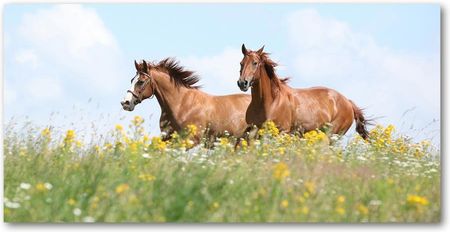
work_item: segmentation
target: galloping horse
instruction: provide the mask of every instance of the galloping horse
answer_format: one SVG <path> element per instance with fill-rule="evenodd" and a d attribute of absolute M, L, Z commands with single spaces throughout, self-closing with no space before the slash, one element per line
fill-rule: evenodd
<path fill-rule="evenodd" d="M 368 132 L 366 128 L 367 122 L 364 117 L 361 109 L 357 107 L 354 103 L 335 90 L 323 87 L 317 87 L 301 89 L 293 89 L 286 84 L 288 79 L 279 79 L 275 71 L 277 64 L 268 57 L 268 53 L 263 52 L 264 46 L 256 51 L 247 50 L 243 43 L 242 50 L 244 57 L 241 62 L 240 77 L 237 83 L 240 89 L 245 92 L 251 87 L 251 102 L 247 110 L 245 119 L 248 124 L 260 127 L 266 120 L 272 120 L 281 130 L 289 132 L 296 131 L 302 133 L 327 126 L 330 126 L 331 132 L 335 134 L 345 134 L 352 124 L 354 119 L 356 123 L 356 130 L 364 139 L 368 139 Z"/>
<path fill-rule="evenodd" d="M 144 100 L 155 95 L 161 108 L 160 127 L 161 131 L 167 134 L 162 139 L 167 140 L 173 132 L 182 130 L 191 124 L 196 125 L 201 131 L 207 129 L 210 136 L 215 136 L 223 134 L 226 130 L 229 134 L 236 136 L 242 135 L 247 126 L 245 119 L 245 112 L 250 102 L 251 96 L 244 94 L 237 94 L 221 96 L 213 96 L 199 90 L 199 86 L 193 86 L 200 80 L 192 71 L 186 70 L 181 66 L 172 58 L 167 58 L 157 63 L 148 63 L 144 61 L 139 65 L 135 60 L 136 75 L 131 81 L 131 86 L 121 104 L 124 110 L 133 111 L 135 106 Z M 201 134 L 196 135 L 197 143 Z"/>

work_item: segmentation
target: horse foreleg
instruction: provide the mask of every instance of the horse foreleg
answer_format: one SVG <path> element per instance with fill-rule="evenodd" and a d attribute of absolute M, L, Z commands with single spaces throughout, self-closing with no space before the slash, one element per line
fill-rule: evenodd
<path fill-rule="evenodd" d="M 175 131 L 175 128 L 171 125 L 170 120 L 167 119 L 166 114 L 162 113 L 160 120 L 159 127 L 160 125 L 161 137 L 162 141 L 166 141 L 171 139 L 172 135 Z"/>
<path fill-rule="evenodd" d="M 256 139 L 258 134 L 257 135 L 258 128 L 255 126 L 248 126 L 244 132 L 243 135 L 237 138 L 234 148 L 236 150 L 239 145 L 240 147 L 242 139 L 243 140 L 246 140 L 247 144 L 250 144 L 250 140 L 252 139 Z"/>

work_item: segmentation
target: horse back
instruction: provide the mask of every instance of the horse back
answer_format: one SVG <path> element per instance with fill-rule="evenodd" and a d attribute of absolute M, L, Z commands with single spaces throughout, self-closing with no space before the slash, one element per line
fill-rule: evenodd
<path fill-rule="evenodd" d="M 332 123 L 337 120 L 341 120 L 341 118 L 352 118 L 353 111 L 351 102 L 344 96 L 338 92 L 336 90 L 324 87 L 312 87 L 310 88 L 294 89 L 295 96 L 298 106 L 297 105 L 296 117 L 306 130 L 318 128 L 325 123 Z"/>

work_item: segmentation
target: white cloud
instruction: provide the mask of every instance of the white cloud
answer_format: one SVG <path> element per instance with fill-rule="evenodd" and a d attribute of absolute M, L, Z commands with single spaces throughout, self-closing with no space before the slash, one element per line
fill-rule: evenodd
<path fill-rule="evenodd" d="M 20 61 L 39 58 L 39 63 L 44 63 L 48 69 L 56 70 L 59 78 L 71 78 L 75 80 L 75 83 L 81 83 L 92 90 L 103 92 L 107 92 L 116 88 L 120 73 L 120 54 L 118 46 L 113 35 L 105 26 L 103 22 L 94 10 L 93 10 L 80 5 L 62 4 L 39 10 L 25 15 L 18 29 L 20 38 L 29 43 L 34 52 L 32 56 L 25 54 L 19 52 L 15 57 Z"/>
<path fill-rule="evenodd" d="M 68 126 L 67 122 L 71 121 L 82 126 L 79 119 L 88 117 L 96 121 L 106 112 L 121 112 L 119 102 L 122 95 L 118 85 L 128 73 L 124 73 L 130 65 L 123 65 L 123 56 L 114 36 L 94 10 L 86 6 L 66 4 L 62 5 L 42 5 L 37 9 L 24 14 L 18 23 L 13 25 L 5 35 L 8 39 L 5 49 L 6 66 L 5 71 L 5 106 L 5 118 L 29 115 L 35 123 L 44 125 L 49 122 L 49 117 L 55 113 L 63 115 L 62 119 L 51 122 L 56 126 Z M 82 110 L 74 110 L 75 105 L 82 105 L 88 113 L 84 115 Z M 119 113 L 111 117 L 119 117 Z"/>
<path fill-rule="evenodd" d="M 419 127 L 439 118 L 440 104 L 440 87 L 439 54 L 428 56 L 417 54 L 409 54 L 401 53 L 380 45 L 369 35 L 356 32 L 347 24 L 338 20 L 321 16 L 316 10 L 310 9 L 293 13 L 288 18 L 290 55 L 294 60 L 288 64 L 295 72 L 293 82 L 295 86 L 320 85 L 334 88 L 353 100 L 359 105 L 367 108 L 368 113 L 377 116 L 386 116 L 382 121 L 397 124 L 405 120 L 401 115 L 409 108 L 416 107 L 416 115 L 415 122 Z"/>
<path fill-rule="evenodd" d="M 62 95 L 63 91 L 62 86 L 60 82 L 57 78 L 47 77 L 43 77 L 39 78 L 34 78 L 25 83 L 24 93 L 27 97 L 31 97 L 35 100 L 44 100 L 48 101 L 51 100 L 55 101 L 59 100 Z"/>
<path fill-rule="evenodd" d="M 22 35 L 29 38 L 34 44 L 45 47 L 49 49 L 58 49 L 57 52 L 68 51 L 70 55 L 79 56 L 98 46 L 102 46 L 114 49 L 118 49 L 116 43 L 112 35 L 105 26 L 94 10 L 86 8 L 80 5 L 64 4 L 57 5 L 49 9 L 40 10 L 35 13 L 24 15 L 22 24 L 19 29 Z"/>
<path fill-rule="evenodd" d="M 16 91 L 12 88 L 11 87 L 6 81 L 3 82 L 4 86 L 3 87 L 4 93 L 3 97 L 5 98 L 4 101 L 5 105 L 7 106 L 14 102 L 16 100 L 17 96 Z"/>
<path fill-rule="evenodd" d="M 36 53 L 32 50 L 19 50 L 15 57 L 16 62 L 17 62 L 22 65 L 30 65 L 34 70 L 38 65 L 38 59 Z"/>
<path fill-rule="evenodd" d="M 199 57 L 195 56 L 180 59 L 180 64 L 196 72 L 201 78 L 200 82 L 205 92 L 212 93 L 219 95 L 224 95 L 234 93 L 241 93 L 236 83 L 239 77 L 239 61 L 243 58 L 240 49 L 226 48 L 221 53 L 216 55 Z"/>

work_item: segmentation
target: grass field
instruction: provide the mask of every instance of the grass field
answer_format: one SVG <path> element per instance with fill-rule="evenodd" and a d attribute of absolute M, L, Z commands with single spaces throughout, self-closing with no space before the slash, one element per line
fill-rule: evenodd
<path fill-rule="evenodd" d="M 440 172 L 440 152 L 427 141 L 416 143 L 405 137 L 396 133 L 393 126 L 377 126 L 371 130 L 369 143 L 356 136 L 347 142 L 319 131 L 308 132 L 302 139 L 294 135 L 280 134 L 271 122 L 258 132 L 262 138 L 242 144 L 241 148 L 235 151 L 233 138 L 218 138 L 213 149 L 207 149 L 201 146 L 192 148 L 191 136 L 198 130 L 194 125 L 165 143 L 158 137 L 149 137 L 143 129 L 143 119 L 137 116 L 127 128 L 117 124 L 109 135 L 88 143 L 81 142 L 76 131 L 70 130 L 59 136 L 50 128 L 36 128 L 31 126 L 18 132 L 17 125 L 7 125 L 4 132 L 4 217 L 6 222 L 439 222 L 441 217 Z"/>

